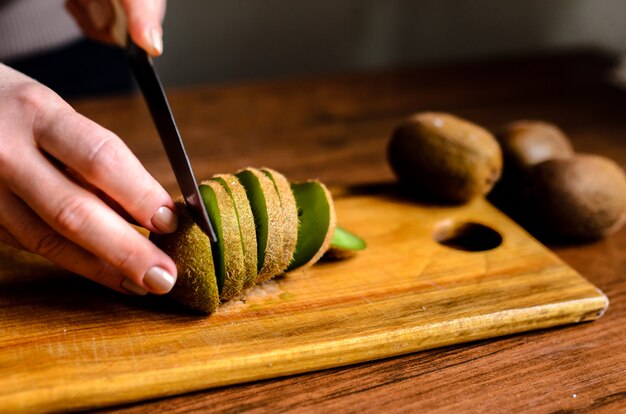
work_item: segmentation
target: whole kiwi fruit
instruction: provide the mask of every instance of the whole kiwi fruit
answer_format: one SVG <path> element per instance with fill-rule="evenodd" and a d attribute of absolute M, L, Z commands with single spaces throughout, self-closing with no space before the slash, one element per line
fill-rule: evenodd
<path fill-rule="evenodd" d="M 570 239 L 587 240 L 598 239 L 618 230 L 626 219 L 626 177 L 623 170 L 612 160 L 600 156 L 580 154 L 567 158 L 554 158 L 535 165 L 530 171 L 530 180 L 526 195 L 532 209 L 542 229 L 553 235 Z"/>
<path fill-rule="evenodd" d="M 410 117 L 393 132 L 388 148 L 388 158 L 391 166 L 400 181 L 413 193 L 434 196 L 451 202 L 462 203 L 489 192 L 501 175 L 502 165 L 502 155 L 500 147 L 494 136 L 483 128 L 475 124 L 447 113 L 423 112 Z"/>
<path fill-rule="evenodd" d="M 542 121 L 522 120 L 510 123 L 496 136 L 501 146 L 504 157 L 506 171 L 513 170 L 518 173 L 522 173 L 538 163 L 551 159 L 560 158 L 571 158 L 574 154 L 574 150 L 570 141 L 562 130 L 554 124 Z"/>

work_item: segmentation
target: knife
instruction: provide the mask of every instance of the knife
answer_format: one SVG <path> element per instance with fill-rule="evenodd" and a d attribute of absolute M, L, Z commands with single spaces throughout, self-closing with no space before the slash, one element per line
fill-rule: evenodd
<path fill-rule="evenodd" d="M 165 150 L 188 209 L 194 221 L 209 237 L 212 242 L 217 242 L 217 237 L 200 194 L 198 186 L 187 154 L 162 85 L 153 65 L 151 59 L 145 51 L 134 43 L 130 36 L 125 33 L 125 17 L 118 1 L 113 1 L 116 18 L 114 27 L 118 32 L 113 34 L 119 44 L 125 48 L 128 61 L 134 76 L 141 90 Z"/>
<path fill-rule="evenodd" d="M 149 56 L 129 38 L 127 42 L 126 53 L 134 76 L 142 92 L 170 163 L 172 167 L 186 204 L 196 224 L 210 237 L 211 241 L 216 242 L 217 240 L 214 230 L 199 192 L 198 186 L 190 163 L 168 102 L 160 81 Z"/>

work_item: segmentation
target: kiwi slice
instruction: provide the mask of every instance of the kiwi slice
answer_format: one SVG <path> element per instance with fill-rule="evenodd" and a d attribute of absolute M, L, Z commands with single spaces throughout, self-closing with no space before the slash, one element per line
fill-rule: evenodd
<path fill-rule="evenodd" d="M 244 255 L 238 219 L 232 199 L 221 184 L 215 181 L 205 181 L 200 186 L 200 192 L 210 219 L 215 228 L 217 240 L 212 250 L 218 287 L 220 292 L 220 299 L 226 301 L 242 291 L 245 275 Z"/>
<path fill-rule="evenodd" d="M 233 202 L 238 221 L 244 258 L 245 277 L 244 282 L 244 288 L 252 287 L 256 283 L 257 275 L 257 242 L 255 224 L 251 208 L 246 193 L 245 189 L 234 175 L 231 174 L 215 175 L 212 179 L 220 183 L 231 197 Z"/>
<path fill-rule="evenodd" d="M 339 226 L 336 226 L 329 248 L 324 255 L 324 257 L 333 260 L 340 260 L 349 258 L 354 256 L 356 252 L 365 249 L 367 246 L 365 240 L 343 228 Z"/>
<path fill-rule="evenodd" d="M 309 266 L 317 262 L 329 247 L 335 228 L 336 221 L 333 202 L 330 193 L 324 184 L 318 181 L 309 181 L 302 183 L 295 183 L 291 186 L 297 205 L 300 222 L 296 248 L 293 259 L 288 270 Z"/>
<path fill-rule="evenodd" d="M 274 170 L 267 168 L 260 170 L 271 179 L 279 196 L 279 199 L 284 217 L 283 223 L 283 247 L 280 264 L 281 273 L 285 271 L 291 263 L 296 247 L 298 236 L 298 215 L 296 202 L 289 182 L 284 175 Z"/>
<path fill-rule="evenodd" d="M 202 230 L 195 224 L 182 200 L 178 200 L 175 205 L 178 217 L 178 228 L 176 232 L 169 234 L 150 234 L 150 239 L 175 261 L 177 265 L 178 275 L 176 284 L 169 294 L 172 298 L 191 309 L 211 314 L 219 304 L 219 292 L 217 284 L 210 240 Z"/>
<path fill-rule="evenodd" d="M 255 223 L 257 242 L 257 284 L 281 273 L 281 259 L 283 248 L 283 224 L 284 218 L 278 194 L 271 179 L 257 169 L 249 168 L 239 171 L 236 176 L 245 189 L 249 200 Z"/>

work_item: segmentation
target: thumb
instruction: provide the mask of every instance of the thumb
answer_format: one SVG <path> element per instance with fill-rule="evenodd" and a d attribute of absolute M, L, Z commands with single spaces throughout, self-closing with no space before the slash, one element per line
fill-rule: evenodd
<path fill-rule="evenodd" d="M 154 57 L 161 55 L 163 51 L 163 43 L 162 38 L 163 34 L 162 25 L 162 20 L 165 14 L 166 0 L 122 0 L 121 3 L 127 17 L 128 31 L 134 42 L 149 54 Z"/>

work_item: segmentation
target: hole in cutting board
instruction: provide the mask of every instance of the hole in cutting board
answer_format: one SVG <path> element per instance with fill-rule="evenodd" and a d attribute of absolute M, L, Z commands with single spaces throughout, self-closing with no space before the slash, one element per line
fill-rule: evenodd
<path fill-rule="evenodd" d="M 503 238 L 499 232 L 488 226 L 480 223 L 472 222 L 463 222 L 459 223 L 451 220 L 446 220 L 436 224 L 433 238 L 440 244 L 457 250 L 473 252 L 487 251 L 496 248 L 502 244 Z"/>

